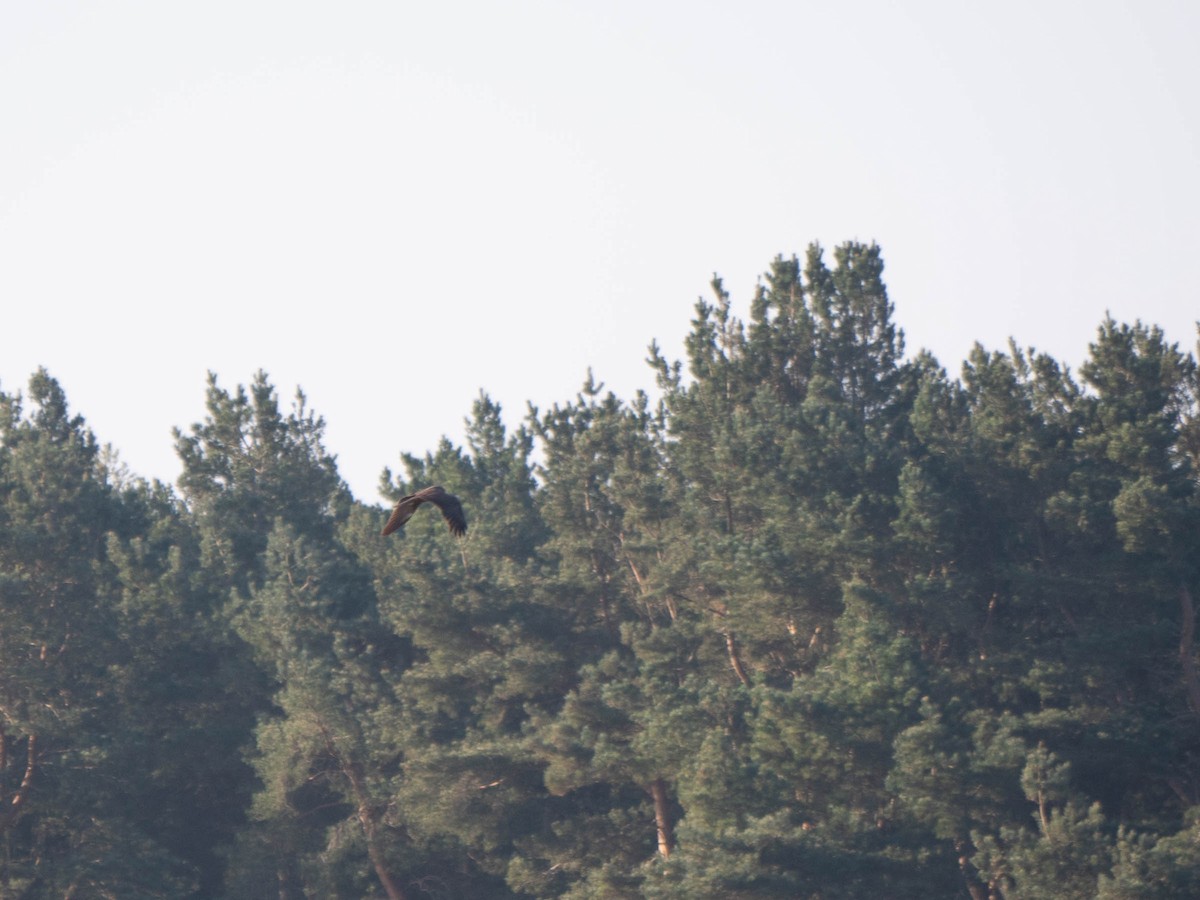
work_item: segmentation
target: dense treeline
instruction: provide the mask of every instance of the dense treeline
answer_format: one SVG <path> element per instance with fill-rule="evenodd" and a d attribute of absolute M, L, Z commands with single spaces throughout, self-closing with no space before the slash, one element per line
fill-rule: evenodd
<path fill-rule="evenodd" d="M 23 395 L 0 393 L 0 897 L 459 898 L 1183 898 L 1200 896 L 1200 696 L 1193 599 L 1200 593 L 1200 382 L 1195 361 L 1150 327 L 1103 321 L 1078 378 L 1034 350 L 976 348 L 953 379 L 927 353 L 906 358 L 874 246 L 851 245 L 773 262 L 742 322 L 718 280 L 713 301 L 698 303 L 683 363 L 650 348 L 661 399 L 618 400 L 590 378 L 576 398 L 509 427 L 486 394 L 471 409 L 465 447 L 447 442 L 382 477 L 388 495 L 437 482 L 463 498 L 472 530 L 456 542 L 436 514 L 418 514 L 397 537 L 378 537 L 386 512 L 351 497 L 302 394 L 288 412 L 264 374 L 232 391 L 209 379 L 206 420 L 175 434 L 183 471 L 177 490 L 133 477 L 69 409 L 58 383 L 39 371 Z"/>

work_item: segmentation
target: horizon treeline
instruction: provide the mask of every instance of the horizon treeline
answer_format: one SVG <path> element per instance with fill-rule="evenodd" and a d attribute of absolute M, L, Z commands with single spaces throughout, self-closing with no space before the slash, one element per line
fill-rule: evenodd
<path fill-rule="evenodd" d="M 36 372 L 23 393 L 0 393 L 0 898 L 806 898 L 968 898 L 974 900 L 1200 897 L 1200 695 L 1195 628 L 1200 579 L 1200 380 L 1195 359 L 1150 326 L 1104 320 L 1077 375 L 1035 350 L 975 348 L 954 376 L 926 352 L 906 357 L 875 245 L 849 244 L 773 261 L 741 319 L 718 278 L 696 307 L 683 361 L 649 348 L 659 395 L 619 399 L 590 376 L 575 398 L 509 423 L 485 392 L 471 406 L 465 444 L 442 443 L 381 476 L 388 497 L 436 483 L 462 498 L 471 530 L 455 541 L 434 509 L 421 511 L 398 536 L 379 536 L 387 511 L 353 498 L 323 443 L 323 422 L 299 393 L 287 408 L 264 372 L 231 390 L 209 377 L 206 418 L 174 435 L 183 473 L 175 487 L 137 478 L 91 432 L 47 371 Z"/>

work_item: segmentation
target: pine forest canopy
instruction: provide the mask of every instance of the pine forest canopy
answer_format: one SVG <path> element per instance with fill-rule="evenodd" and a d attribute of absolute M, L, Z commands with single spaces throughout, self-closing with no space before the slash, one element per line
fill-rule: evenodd
<path fill-rule="evenodd" d="M 264 373 L 230 391 L 210 375 L 205 419 L 174 434 L 183 472 L 176 488 L 134 477 L 94 436 L 47 372 L 35 372 L 24 394 L 0 392 L 0 898 L 362 898 L 1177 898 L 1200 897 L 1200 700 L 1194 599 L 1200 592 L 1200 381 L 1195 360 L 1152 326 L 1103 320 L 1078 375 L 1035 350 L 975 348 L 953 378 L 927 352 L 906 357 L 875 245 L 850 244 L 773 261 L 741 319 L 719 279 L 696 307 L 683 361 L 649 348 L 660 396 L 617 399 L 590 376 L 575 397 L 509 426 L 486 393 L 471 406 L 465 446 L 446 441 L 381 478 L 405 529 L 381 538 L 382 511 L 351 496 L 302 393 L 287 410 Z M 431 515 L 408 517 L 425 499 L 441 506 L 457 540 Z"/>

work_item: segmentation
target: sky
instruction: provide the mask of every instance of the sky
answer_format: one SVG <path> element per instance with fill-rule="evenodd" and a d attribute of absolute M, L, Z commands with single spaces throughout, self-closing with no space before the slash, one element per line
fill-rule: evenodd
<path fill-rule="evenodd" d="M 1200 3 L 1162 0 L 1066 2 L 655 2 L 296 2 L 27 2 L 0 0 L 0 391 L 16 392 L 41 365 L 61 382 L 71 406 L 137 475 L 174 482 L 180 472 L 171 432 L 203 419 L 207 371 L 232 390 L 265 369 L 286 408 L 299 386 L 326 421 L 326 442 L 357 498 L 377 503 L 380 470 L 433 449 L 443 435 L 460 444 L 472 402 L 485 390 L 515 427 L 531 402 L 541 408 L 573 399 L 590 369 L 621 398 L 655 388 L 645 348 L 656 339 L 669 358 L 681 358 L 695 303 L 719 273 L 741 316 L 771 259 L 854 240 L 881 245 L 890 297 L 910 352 L 928 348 L 953 375 L 975 342 L 1002 350 L 1011 337 L 1077 367 L 1104 316 L 1158 325 L 1185 350 L 1194 349 L 1200 300 L 1194 273 L 1200 230 Z"/>

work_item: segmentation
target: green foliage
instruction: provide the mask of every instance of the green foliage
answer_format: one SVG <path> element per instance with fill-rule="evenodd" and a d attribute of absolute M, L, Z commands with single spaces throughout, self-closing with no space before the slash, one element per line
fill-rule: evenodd
<path fill-rule="evenodd" d="M 219 387 L 214 374 L 209 373 L 205 421 L 191 426 L 190 435 L 175 429 L 176 449 L 184 468 L 178 485 L 203 535 L 206 563 L 226 584 L 237 588 L 244 595 L 262 580 L 263 553 L 276 519 L 283 519 L 303 535 L 330 538 L 334 520 L 345 512 L 349 497 L 337 474 L 335 460 L 322 447 L 324 421 L 307 409 L 305 396 L 298 390 L 292 413 L 283 416 L 273 387 L 260 370 L 248 390 L 241 385 L 232 393 Z"/>
<path fill-rule="evenodd" d="M 201 805 L 214 818 L 195 830 L 160 805 L 152 814 L 137 801 L 163 798 L 161 791 L 172 780 L 170 748 L 146 739 L 162 734 L 171 717 L 166 704 L 191 705 L 197 694 L 156 684 L 165 705 L 153 713 L 135 705 L 150 687 L 157 669 L 141 652 L 139 628 L 145 621 L 129 558 L 136 549 L 152 555 L 146 544 L 170 529 L 173 510 L 158 489 L 135 483 L 122 493 L 108 479 L 109 472 L 96 441 L 79 416 L 70 416 L 61 387 L 43 370 L 29 380 L 30 413 L 26 414 L 20 397 L 0 394 L 0 677 L 0 881 L 5 896 L 98 896 L 169 897 L 188 893 L 223 826 L 220 800 Z M 166 608 L 152 629 L 166 638 L 186 617 Z M 161 561 L 147 561 L 142 570 L 162 572 Z M 171 737 L 181 739 L 189 724 L 174 718 L 181 731 Z M 196 750 L 214 749 L 204 734 Z"/>
<path fill-rule="evenodd" d="M 137 480 L 90 432 L 47 372 L 35 373 L 26 396 L 0 395 L 0 897 L 774 898 L 1186 898 L 1200 894 L 1200 682 L 1194 604 L 1200 593 L 1200 371 L 1155 328 L 1104 320 L 1078 377 L 1036 349 L 975 347 L 954 378 L 926 352 L 906 357 L 876 245 L 850 244 L 772 261 L 741 320 L 720 278 L 697 307 L 680 362 L 649 348 L 660 395 L 621 400 L 589 374 L 575 398 L 529 414 L 513 429 L 485 392 L 471 406 L 463 447 L 448 440 L 382 474 L 387 497 L 440 483 L 463 500 L 470 531 L 455 540 L 435 513 L 420 513 L 395 535 L 379 537 L 387 511 L 354 501 L 323 444 L 325 427 L 300 394 L 286 412 L 264 373 L 230 391 L 209 375 L 206 417 L 174 438 L 183 467 L 178 490 Z"/>

